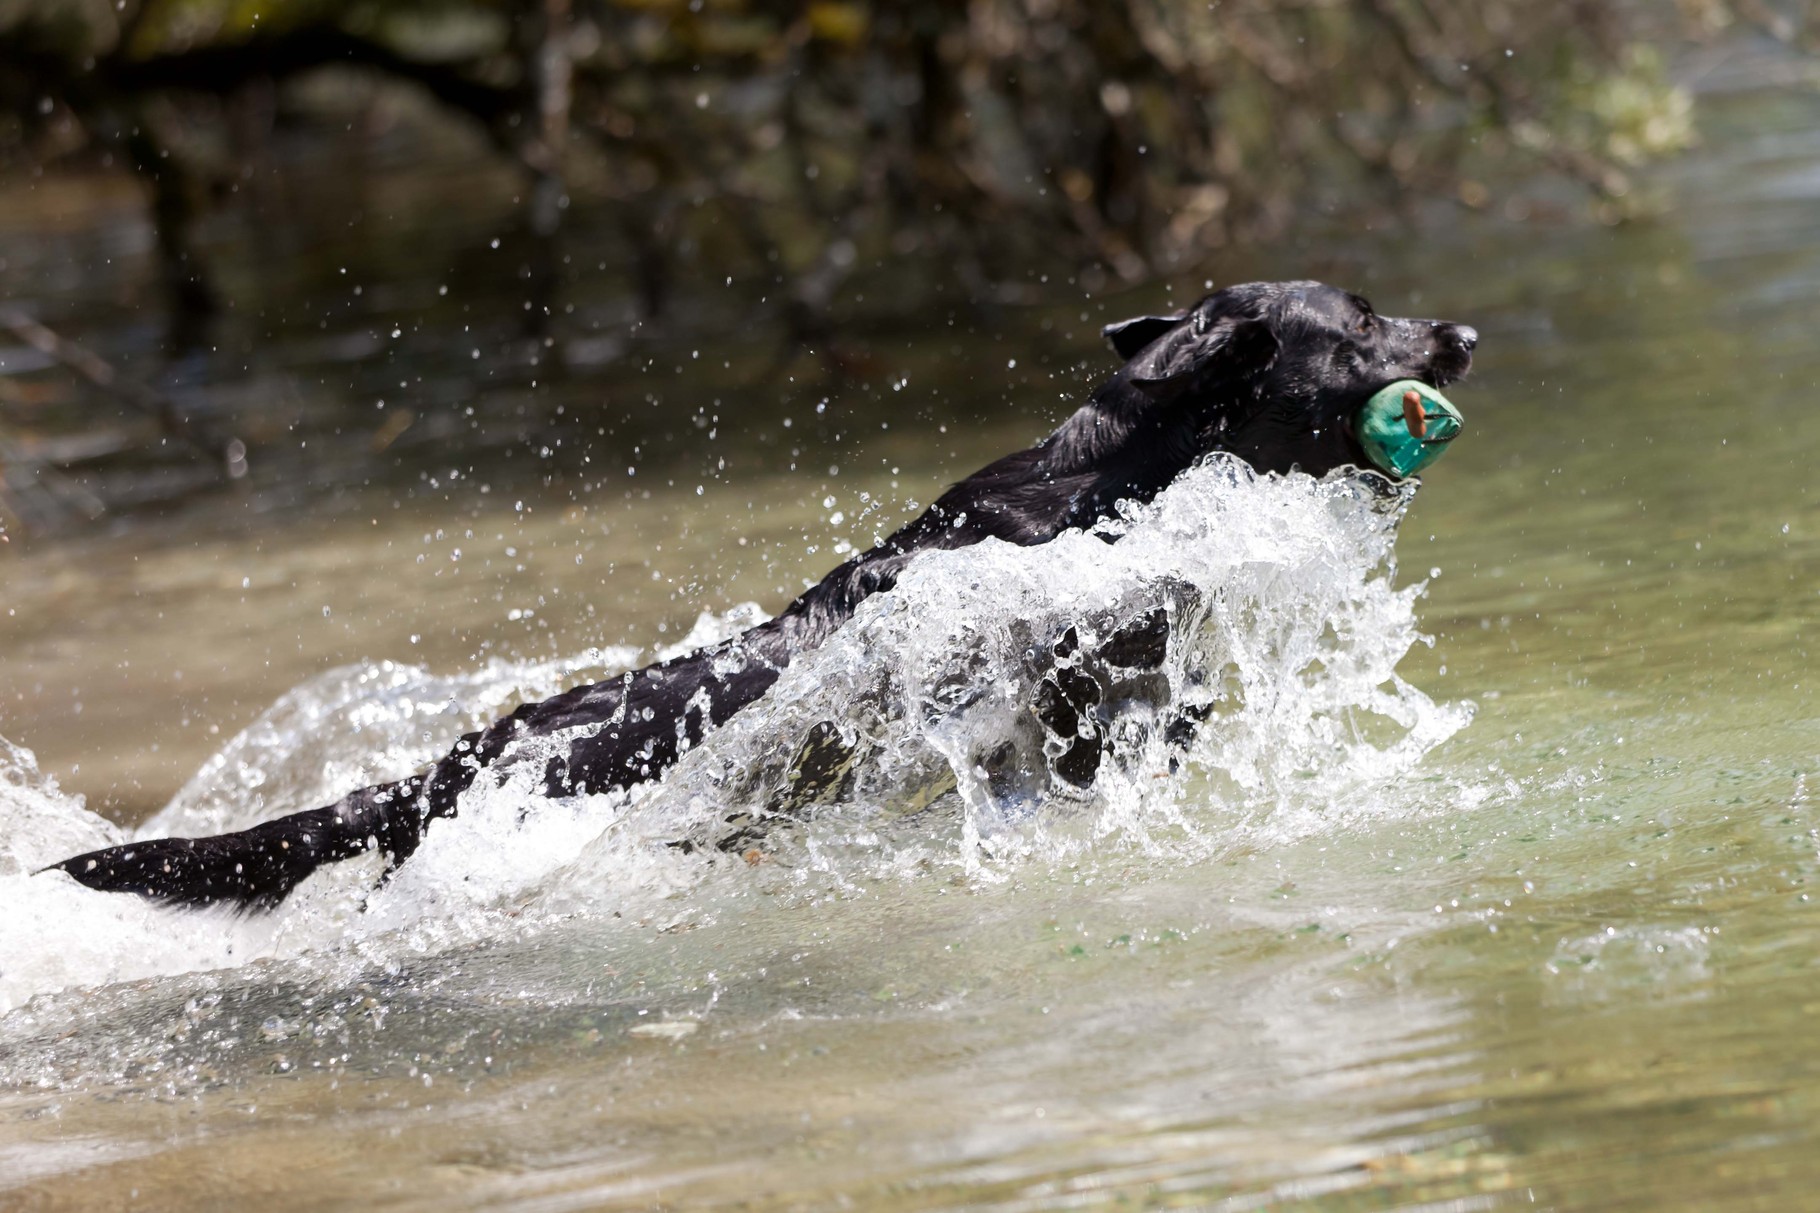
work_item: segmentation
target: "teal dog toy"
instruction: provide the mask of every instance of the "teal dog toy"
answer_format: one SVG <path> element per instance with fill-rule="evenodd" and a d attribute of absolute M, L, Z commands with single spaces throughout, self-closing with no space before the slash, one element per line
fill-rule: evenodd
<path fill-rule="evenodd" d="M 1406 379 L 1392 383 L 1373 394 L 1361 410 L 1357 422 L 1357 437 L 1374 466 L 1397 479 L 1407 478 L 1437 460 L 1463 428 L 1463 419 L 1457 409 L 1435 388 L 1419 381 Z"/>

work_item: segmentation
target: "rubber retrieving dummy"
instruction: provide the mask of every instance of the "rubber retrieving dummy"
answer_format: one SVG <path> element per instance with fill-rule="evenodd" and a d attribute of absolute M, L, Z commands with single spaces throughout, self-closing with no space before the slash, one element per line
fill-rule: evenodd
<path fill-rule="evenodd" d="M 1359 441 L 1375 466 L 1397 479 L 1406 479 L 1436 461 L 1463 429 L 1463 418 L 1456 408 L 1437 389 L 1419 381 L 1406 379 L 1391 383 L 1373 394 L 1362 408 L 1356 425 Z"/>

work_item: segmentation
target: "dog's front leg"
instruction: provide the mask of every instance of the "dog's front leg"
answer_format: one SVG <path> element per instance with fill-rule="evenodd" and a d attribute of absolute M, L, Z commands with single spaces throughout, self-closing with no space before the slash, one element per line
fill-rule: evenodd
<path fill-rule="evenodd" d="M 1172 601 L 1111 624 L 1109 634 L 1090 645 L 1083 642 L 1080 628 L 1070 626 L 1049 646 L 1055 664 L 1039 678 L 1029 709 L 1045 733 L 1043 748 L 1052 778 L 1065 789 L 1080 791 L 1091 787 L 1111 747 L 1110 716 L 1118 702 L 1135 698 L 1154 700 L 1157 708 L 1165 707 L 1170 693 L 1162 673 L 1168 660 L 1174 612 L 1183 609 L 1182 593 L 1173 587 Z M 1165 735 L 1176 731 L 1173 721 Z"/>

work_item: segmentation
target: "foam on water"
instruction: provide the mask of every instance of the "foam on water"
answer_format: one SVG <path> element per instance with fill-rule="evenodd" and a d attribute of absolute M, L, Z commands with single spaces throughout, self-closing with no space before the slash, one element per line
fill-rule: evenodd
<path fill-rule="evenodd" d="M 1214 461 L 1107 525 L 1028 549 L 995 541 L 926 556 L 820 649 L 794 662 L 768 696 L 713 733 L 663 780 L 628 792 L 550 801 L 536 795 L 528 762 L 499 785 L 484 775 L 389 884 L 375 889 L 376 860 L 325 868 L 273 915 L 177 914 L 31 871 L 73 853 L 123 840 L 121 832 L 38 775 L 28 751 L 0 748 L 0 1011 L 49 991 L 290 958 L 319 974 L 436 952 L 563 915 L 638 920 L 709 894 L 712 881 L 812 887 L 919 877 L 933 867 L 948 877 L 990 881 L 1031 862 L 1114 848 L 1187 861 L 1343 825 L 1361 815 L 1414 812 L 1399 778 L 1471 718 L 1468 706 L 1437 704 L 1394 672 L 1419 635 L 1413 609 L 1422 586 L 1394 586 L 1393 540 L 1410 492 L 1382 496 L 1351 478 L 1263 477 Z M 409 772 L 512 704 L 629 667 L 637 654 L 615 650 L 447 677 L 384 662 L 334 672 L 297 687 L 216 755 L 139 836 L 215 832 L 330 801 L 351 788 Z M 1031 708 L 1037 682 L 1058 663 L 1053 642 L 1072 626 L 1088 651 L 1120 626 L 1161 607 L 1169 624 L 1168 661 L 1143 692 L 1104 705 L 1102 728 L 1113 744 L 1090 793 L 1073 792 L 1049 778 Z M 709 842 L 779 801 L 800 743 L 817 727 L 837 733 L 854 764 L 840 801 L 762 837 L 763 869 L 670 846 L 681 839 Z M 703 621 L 685 642 L 691 648 L 757 621 L 752 607 Z M 1166 736 L 1184 713 L 1201 721 L 1191 738 Z"/>

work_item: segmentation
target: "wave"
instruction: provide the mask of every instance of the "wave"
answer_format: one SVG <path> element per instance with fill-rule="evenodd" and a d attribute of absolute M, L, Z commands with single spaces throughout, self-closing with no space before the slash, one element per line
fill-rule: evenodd
<path fill-rule="evenodd" d="M 270 916 L 167 911 L 32 872 L 47 862 L 128 838 L 39 773 L 29 751 L 0 742 L 0 1012 L 52 991 L 281 960 L 320 974 L 448 950 L 561 917 L 645 923 L 742 881 L 789 894 L 911 878 L 998 882 L 1025 865 L 1112 851 L 1187 863 L 1343 826 L 1363 816 L 1419 812 L 1399 783 L 1429 752 L 1470 722 L 1470 704 L 1438 704 L 1395 672 L 1420 634 L 1414 610 L 1424 584 L 1397 586 L 1393 540 L 1414 491 L 1345 477 L 1264 476 L 1216 459 L 1198 466 L 1151 503 L 1033 549 L 993 541 L 924 556 L 820 649 L 795 661 L 768 695 L 709 736 L 660 781 L 625 792 L 552 801 L 537 795 L 528 762 L 497 785 L 478 779 L 453 820 L 435 822 L 417 856 L 381 886 L 375 859 L 325 868 Z M 513 704 L 630 668 L 638 652 L 617 647 L 450 676 L 385 661 L 336 670 L 297 686 L 214 756 L 138 836 L 220 832 L 330 801 L 351 788 L 405 774 Z M 1036 726 L 1031 708 L 1044 678 L 1077 660 L 1058 640 L 1071 631 L 1082 654 L 1139 617 L 1163 619 L 1169 643 L 1162 669 L 1111 689 L 1096 715 L 1109 754 L 1084 792 L 1049 774 L 1060 739 Z M 836 738 L 845 763 L 837 794 L 811 807 L 790 798 L 806 740 Z M 696 647 L 758 621 L 756 606 L 704 617 L 683 643 Z M 745 829 L 755 841 L 744 856 L 684 847 Z"/>

